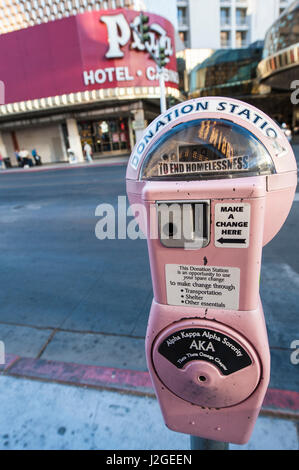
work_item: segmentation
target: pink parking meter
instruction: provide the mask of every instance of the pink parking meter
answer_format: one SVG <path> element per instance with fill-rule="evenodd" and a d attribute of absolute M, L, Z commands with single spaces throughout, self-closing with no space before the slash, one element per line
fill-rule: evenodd
<path fill-rule="evenodd" d="M 166 425 L 173 430 L 208 439 L 241 444 L 248 442 L 264 398 L 270 377 L 270 358 L 267 334 L 259 291 L 262 248 L 277 234 L 290 211 L 297 183 L 297 167 L 292 149 L 282 130 L 263 112 L 246 103 L 228 98 L 211 97 L 187 101 L 172 108 L 151 123 L 134 149 L 127 168 L 127 192 L 132 207 L 140 207 L 135 213 L 141 228 L 147 237 L 154 296 L 146 336 L 146 355 L 150 374 Z"/>

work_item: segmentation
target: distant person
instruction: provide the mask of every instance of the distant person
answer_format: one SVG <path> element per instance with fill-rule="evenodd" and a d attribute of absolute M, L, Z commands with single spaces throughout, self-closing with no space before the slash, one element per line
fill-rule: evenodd
<path fill-rule="evenodd" d="M 86 159 L 88 162 L 92 162 L 93 161 L 92 156 L 92 147 L 86 142 L 84 142 L 84 151 Z"/>
<path fill-rule="evenodd" d="M 77 163 L 77 158 L 74 152 L 70 147 L 67 151 L 68 155 L 68 159 L 70 164 L 74 164 Z"/>
<path fill-rule="evenodd" d="M 11 168 L 12 168 L 12 166 L 11 162 L 10 157 L 6 156 L 8 157 L 6 157 L 3 159 L 5 166 L 6 169 Z"/>
<path fill-rule="evenodd" d="M 0 153 L 0 169 L 4 169 L 11 168 L 12 166 L 10 160 L 10 158 L 6 156 L 7 157 L 3 157 Z"/>
<path fill-rule="evenodd" d="M 37 166 L 41 166 L 42 165 L 42 161 L 40 156 L 38 154 L 36 150 L 37 149 L 33 149 L 31 153 L 32 153 L 32 156 L 35 162 L 36 167 Z"/>
<path fill-rule="evenodd" d="M 23 149 L 19 152 L 19 156 L 22 160 L 22 167 L 25 168 L 32 167 L 33 165 L 33 163 L 30 157 L 29 158 L 29 154 L 28 150 Z"/>
<path fill-rule="evenodd" d="M 23 166 L 23 162 L 22 159 L 19 154 L 19 151 L 15 151 L 15 155 L 17 162 L 18 167 L 22 167 Z"/>

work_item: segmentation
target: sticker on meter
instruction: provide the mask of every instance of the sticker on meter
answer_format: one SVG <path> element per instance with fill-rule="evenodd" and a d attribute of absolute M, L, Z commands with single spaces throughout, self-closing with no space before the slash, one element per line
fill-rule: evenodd
<path fill-rule="evenodd" d="M 214 229 L 215 233 L 215 246 L 218 248 L 248 248 L 250 240 L 250 203 L 219 203 L 215 205 Z"/>
<path fill-rule="evenodd" d="M 240 344 L 233 339 L 219 332 L 210 329 L 196 328 L 190 328 L 177 331 L 165 339 L 160 345 L 158 351 L 162 355 L 178 368 L 182 369 L 188 362 L 196 360 L 206 361 L 211 363 L 216 366 L 223 375 L 229 375 L 248 366 L 252 363 L 250 356 Z"/>
<path fill-rule="evenodd" d="M 235 267 L 223 267 L 195 265 L 186 265 L 166 264 L 165 268 L 167 295 L 167 301 L 168 305 L 191 307 L 239 310 L 240 273 L 240 269 Z"/>

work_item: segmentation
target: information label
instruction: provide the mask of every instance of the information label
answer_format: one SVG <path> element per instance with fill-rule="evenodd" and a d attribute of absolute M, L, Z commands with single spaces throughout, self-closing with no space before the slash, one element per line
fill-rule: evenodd
<path fill-rule="evenodd" d="M 168 305 L 208 308 L 225 309 L 238 310 L 239 306 L 240 268 L 231 267 L 201 266 L 187 265 L 168 264 L 165 266 L 166 276 L 167 300 Z"/>
<path fill-rule="evenodd" d="M 214 223 L 215 233 L 215 246 L 219 248 L 249 248 L 250 224 L 250 203 L 219 203 L 215 205 L 215 219 Z"/>
<path fill-rule="evenodd" d="M 172 334 L 163 341 L 159 347 L 159 352 L 174 365 L 181 370 L 189 361 L 200 360 L 210 362 L 218 368 L 223 375 L 229 375 L 250 365 L 252 362 L 250 357 L 243 347 L 233 339 L 219 332 L 210 329 L 196 328 L 188 328 L 176 332 Z"/>

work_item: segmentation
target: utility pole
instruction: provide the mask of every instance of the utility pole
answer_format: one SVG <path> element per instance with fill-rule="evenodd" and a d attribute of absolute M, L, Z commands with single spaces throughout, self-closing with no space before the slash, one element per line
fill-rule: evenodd
<path fill-rule="evenodd" d="M 165 47 L 160 46 L 159 49 L 159 58 L 157 62 L 159 78 L 160 90 L 160 109 L 162 114 L 166 112 L 167 108 L 166 103 L 166 91 L 164 73 L 164 68 L 166 64 Z"/>
<path fill-rule="evenodd" d="M 160 109 L 161 113 L 165 113 L 167 109 L 166 102 L 166 89 L 165 84 L 164 69 L 166 62 L 165 47 L 159 46 L 159 56 L 157 57 L 153 54 L 149 47 L 149 42 L 150 38 L 149 33 L 149 17 L 141 13 L 140 16 L 140 31 L 137 26 L 131 23 L 131 27 L 137 35 L 147 51 L 156 64 L 159 78 L 160 92 Z"/>

